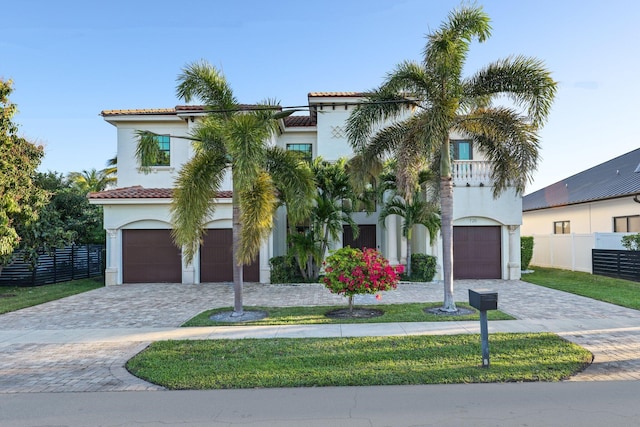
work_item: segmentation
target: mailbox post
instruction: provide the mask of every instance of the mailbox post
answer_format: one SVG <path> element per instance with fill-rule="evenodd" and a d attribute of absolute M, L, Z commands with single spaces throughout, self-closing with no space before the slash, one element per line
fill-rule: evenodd
<path fill-rule="evenodd" d="M 490 363 L 489 352 L 488 333 L 487 310 L 497 310 L 498 293 L 484 290 L 473 290 L 469 289 L 469 304 L 480 311 L 480 325 L 482 349 L 482 367 L 488 367 Z"/>

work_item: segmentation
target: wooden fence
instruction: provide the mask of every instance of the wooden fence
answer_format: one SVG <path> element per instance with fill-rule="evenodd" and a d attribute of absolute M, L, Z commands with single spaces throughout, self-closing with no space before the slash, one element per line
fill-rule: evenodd
<path fill-rule="evenodd" d="M 45 254 L 41 255 L 37 266 L 32 270 L 28 264 L 21 261 L 20 254 L 16 252 L 14 262 L 4 267 L 0 273 L 0 286 L 37 286 L 85 278 L 100 276 L 104 274 L 105 262 L 104 253 L 105 249 L 103 245 L 84 245 L 78 246 L 74 245 L 59 249 L 55 249 L 51 255 Z"/>
<path fill-rule="evenodd" d="M 640 251 L 618 250 L 614 250 L 592 249 L 592 258 L 593 274 L 636 281 L 640 282 Z"/>

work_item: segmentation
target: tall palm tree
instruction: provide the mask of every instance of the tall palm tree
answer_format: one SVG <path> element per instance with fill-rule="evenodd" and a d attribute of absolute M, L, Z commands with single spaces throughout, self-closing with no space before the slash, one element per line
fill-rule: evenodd
<path fill-rule="evenodd" d="M 475 40 L 483 43 L 490 35 L 490 20 L 480 6 L 463 6 L 449 14 L 448 20 L 428 36 L 421 62 L 406 61 L 400 64 L 387 77 L 381 86 L 368 95 L 365 103 L 354 110 L 347 123 L 347 133 L 354 150 L 362 154 L 365 159 L 379 158 L 390 154 L 397 156 L 399 185 L 407 190 L 412 188 L 422 165 L 430 158 L 439 159 L 443 252 L 444 296 L 443 311 L 457 311 L 453 297 L 453 244 L 452 240 L 453 192 L 450 149 L 450 133 L 454 131 L 467 136 L 492 164 L 493 193 L 495 198 L 511 185 L 521 194 L 538 163 L 539 140 L 537 132 L 548 116 L 556 91 L 556 84 L 541 60 L 520 56 L 515 56 L 493 62 L 469 77 L 463 77 L 462 72 L 471 42 Z M 391 125 L 385 126 L 386 120 L 394 120 Z"/>
<path fill-rule="evenodd" d="M 191 263 L 199 246 L 206 222 L 215 210 L 215 200 L 227 170 L 231 171 L 233 189 L 232 204 L 234 307 L 233 316 L 244 315 L 242 293 L 242 265 L 252 262 L 258 254 L 261 244 L 268 236 L 273 226 L 273 217 L 276 209 L 282 202 L 287 203 L 287 213 L 293 222 L 305 216 L 310 208 L 315 187 L 307 164 L 294 154 L 269 144 L 278 127 L 279 108 L 274 102 L 266 102 L 249 109 L 239 104 L 223 74 L 205 60 L 187 65 L 178 77 L 177 96 L 187 102 L 197 99 L 204 103 L 208 113 L 187 138 L 193 141 L 195 154 L 179 172 L 171 208 L 174 242 L 184 248 L 186 261 Z M 153 164 L 160 153 L 154 133 L 139 130 L 137 156 L 144 168 Z"/>

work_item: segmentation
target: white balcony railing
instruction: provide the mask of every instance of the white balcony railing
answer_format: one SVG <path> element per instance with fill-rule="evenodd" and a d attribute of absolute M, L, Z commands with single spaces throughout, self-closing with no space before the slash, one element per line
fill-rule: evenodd
<path fill-rule="evenodd" d="M 453 184 L 457 186 L 491 186 L 491 164 L 486 161 L 454 161 L 452 165 L 452 172 Z"/>

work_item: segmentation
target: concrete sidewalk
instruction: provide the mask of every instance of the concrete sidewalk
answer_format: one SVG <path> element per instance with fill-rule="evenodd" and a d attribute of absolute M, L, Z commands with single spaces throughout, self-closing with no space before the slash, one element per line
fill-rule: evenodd
<path fill-rule="evenodd" d="M 138 284 L 104 288 L 0 316 L 0 393 L 118 391 L 158 390 L 162 389 L 133 377 L 124 368 L 125 361 L 154 341 L 168 339 L 207 339 L 259 337 L 383 336 L 389 335 L 479 333 L 479 322 L 446 322 L 325 325 L 245 326 L 193 328 L 178 328 L 180 324 L 206 309 L 231 306 L 233 299 L 232 287 L 226 284 L 183 285 L 176 284 Z M 489 321 L 489 332 L 554 332 L 590 350 L 595 356 L 594 363 L 570 381 L 619 380 L 640 380 L 640 312 L 537 286 L 525 282 L 493 281 L 456 281 L 456 301 L 467 301 L 468 289 L 490 289 L 499 293 L 499 309 L 517 317 L 515 321 Z M 345 304 L 344 298 L 332 295 L 320 284 L 290 285 L 270 285 L 246 284 L 244 296 L 246 306 L 336 305 Z M 357 297 L 356 304 L 374 304 L 442 301 L 442 283 L 401 284 L 397 290 L 385 293 L 381 302 L 371 296 Z"/>

